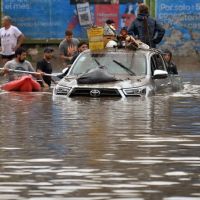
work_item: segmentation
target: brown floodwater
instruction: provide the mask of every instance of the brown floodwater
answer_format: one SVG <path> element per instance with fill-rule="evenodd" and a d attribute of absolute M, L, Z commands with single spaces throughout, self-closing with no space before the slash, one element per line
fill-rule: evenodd
<path fill-rule="evenodd" d="M 178 93 L 157 95 L 149 98 L 130 98 L 126 99 L 112 98 L 70 98 L 52 99 L 51 91 L 43 93 L 28 93 L 0 92 L 0 200 L 7 200 L 110 200 L 200 200 L 200 91 L 200 73 L 197 66 L 179 71 L 183 78 L 184 89 Z"/>

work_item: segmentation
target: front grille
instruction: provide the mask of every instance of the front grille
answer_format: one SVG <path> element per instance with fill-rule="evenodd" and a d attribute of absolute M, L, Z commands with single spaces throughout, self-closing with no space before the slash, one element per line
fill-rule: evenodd
<path fill-rule="evenodd" d="M 56 92 L 56 95 L 68 95 L 64 92 Z"/>
<path fill-rule="evenodd" d="M 107 89 L 91 88 L 74 88 L 70 95 L 70 97 L 75 96 L 90 96 L 94 97 L 107 96 L 119 96 L 119 97 L 121 96 L 117 89 Z"/>

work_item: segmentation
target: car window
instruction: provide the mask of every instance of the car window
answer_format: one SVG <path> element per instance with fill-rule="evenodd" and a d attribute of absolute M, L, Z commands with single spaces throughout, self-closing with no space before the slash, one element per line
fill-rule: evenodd
<path fill-rule="evenodd" d="M 79 74 L 83 73 L 91 69 L 101 66 L 105 66 L 110 73 L 115 74 L 128 74 L 127 70 L 124 68 L 127 68 L 134 72 L 138 76 L 146 74 L 146 60 L 145 56 L 141 53 L 133 52 L 115 52 L 97 53 L 93 54 L 95 53 L 87 52 L 89 53 L 84 54 L 77 59 L 72 68 L 70 74 L 76 75 Z"/>
<path fill-rule="evenodd" d="M 151 74 L 153 75 L 154 70 L 156 70 L 156 62 L 153 56 L 151 58 Z"/>
<path fill-rule="evenodd" d="M 152 71 L 156 70 L 157 69 L 161 70 L 165 70 L 165 67 L 164 62 L 162 58 L 159 54 L 154 54 L 151 58 L 151 65 Z"/>

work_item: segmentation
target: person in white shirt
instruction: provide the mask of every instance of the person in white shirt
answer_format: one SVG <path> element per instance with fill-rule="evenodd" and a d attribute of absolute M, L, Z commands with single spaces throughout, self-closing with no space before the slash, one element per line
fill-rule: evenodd
<path fill-rule="evenodd" d="M 106 21 L 104 25 L 104 35 L 111 35 L 116 36 L 115 22 L 111 19 L 110 19 L 106 20 Z"/>
<path fill-rule="evenodd" d="M 17 27 L 12 25 L 11 19 L 12 18 L 8 16 L 4 16 L 2 19 L 2 27 L 0 30 L 1 47 L 0 52 L 2 58 L 2 62 L 4 63 L 14 58 L 15 56 L 15 50 L 20 47 L 23 42 L 25 38 L 23 34 Z"/>

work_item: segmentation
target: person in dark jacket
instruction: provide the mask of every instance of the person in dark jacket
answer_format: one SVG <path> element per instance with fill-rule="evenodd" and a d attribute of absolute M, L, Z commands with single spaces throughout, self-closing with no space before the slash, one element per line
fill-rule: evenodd
<path fill-rule="evenodd" d="M 149 11 L 148 7 L 144 4 L 142 4 L 139 6 L 139 10 L 137 18 L 133 21 L 129 29 L 128 30 L 129 34 L 132 35 L 148 45 L 153 48 L 157 47 L 156 46 L 156 44 L 160 43 L 165 33 L 165 29 L 154 19 L 149 16 Z"/>
<path fill-rule="evenodd" d="M 166 64 L 167 70 L 169 74 L 178 74 L 177 68 L 176 66 L 172 61 L 172 52 L 170 50 L 166 49 L 163 51 L 163 56 L 166 62 Z"/>

